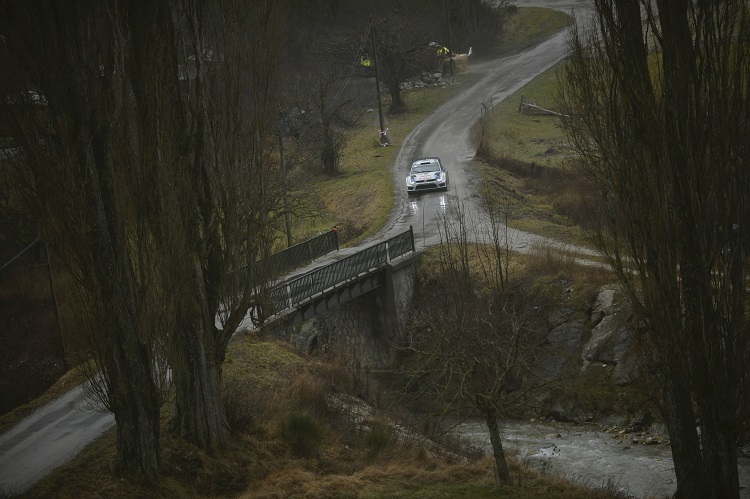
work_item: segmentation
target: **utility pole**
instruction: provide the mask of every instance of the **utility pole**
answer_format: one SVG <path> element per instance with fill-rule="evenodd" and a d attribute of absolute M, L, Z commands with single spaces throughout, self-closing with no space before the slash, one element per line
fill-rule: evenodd
<path fill-rule="evenodd" d="M 384 120 L 382 109 L 378 69 L 377 46 L 375 30 L 375 26 L 372 17 L 371 20 L 372 37 L 373 57 L 373 62 L 375 78 L 377 102 L 378 104 L 380 145 L 387 146 L 391 144 L 387 129 L 385 129 Z"/>
<path fill-rule="evenodd" d="M 449 55 L 451 75 L 453 78 L 454 74 L 454 63 L 452 49 L 453 45 L 452 40 L 452 34 L 450 17 L 450 13 L 448 5 L 448 0 L 445 0 L 445 5 L 446 17 L 448 29 L 449 41 L 449 45 L 448 47 L 449 51 L 448 55 Z"/>

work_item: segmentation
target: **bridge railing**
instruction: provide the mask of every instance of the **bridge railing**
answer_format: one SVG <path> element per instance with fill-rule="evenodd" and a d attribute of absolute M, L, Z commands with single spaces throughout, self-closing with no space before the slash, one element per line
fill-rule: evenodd
<path fill-rule="evenodd" d="M 258 264 L 268 265 L 277 272 L 282 273 L 309 263 L 322 256 L 339 249 L 338 239 L 336 230 L 330 230 L 322 234 L 285 249 L 272 255 L 267 259 L 260 262 Z"/>
<path fill-rule="evenodd" d="M 331 252 L 339 249 L 338 237 L 336 230 L 330 230 L 324 233 L 287 248 L 255 263 L 255 275 L 272 276 L 278 276 L 307 264 Z M 241 277 L 249 270 L 247 266 L 237 271 L 232 271 L 227 274 L 227 281 L 236 288 L 242 285 Z"/>
<path fill-rule="evenodd" d="M 270 300 L 276 312 L 293 307 L 318 294 L 356 277 L 378 270 L 388 264 L 393 260 L 415 250 L 412 228 L 387 240 L 367 248 L 354 254 L 274 287 L 270 291 Z"/>

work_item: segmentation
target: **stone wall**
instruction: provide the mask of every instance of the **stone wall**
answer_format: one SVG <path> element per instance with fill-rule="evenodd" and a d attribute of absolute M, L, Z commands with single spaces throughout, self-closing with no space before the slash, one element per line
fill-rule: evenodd
<path fill-rule="evenodd" d="M 394 346 L 402 341 L 411 309 L 416 257 L 409 257 L 386 269 L 385 285 L 339 305 L 334 309 L 301 323 L 281 323 L 266 329 L 265 333 L 290 342 L 302 351 L 310 352 L 333 353 L 345 364 L 351 364 L 352 369 L 377 369 L 393 367 L 396 353 Z"/>

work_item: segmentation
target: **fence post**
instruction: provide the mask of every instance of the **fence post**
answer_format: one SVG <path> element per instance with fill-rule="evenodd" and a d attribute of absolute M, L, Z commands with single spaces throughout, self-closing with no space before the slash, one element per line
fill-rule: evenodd
<path fill-rule="evenodd" d="M 413 227 L 411 224 L 409 230 L 410 234 L 411 246 L 411 250 L 412 252 L 415 251 L 415 245 L 414 238 Z"/>
<path fill-rule="evenodd" d="M 331 231 L 333 234 L 333 236 L 337 252 L 340 248 L 339 249 L 338 232 L 337 227 L 335 224 L 334 226 L 331 230 Z"/>

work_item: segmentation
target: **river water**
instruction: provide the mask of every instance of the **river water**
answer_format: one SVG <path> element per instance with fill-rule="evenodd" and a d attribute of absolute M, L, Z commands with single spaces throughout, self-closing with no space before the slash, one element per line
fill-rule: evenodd
<path fill-rule="evenodd" d="M 622 492 L 636 498 L 654 498 L 671 497 L 676 489 L 674 469 L 669 445 L 633 444 L 633 434 L 617 435 L 601 431 L 598 426 L 546 423 L 506 422 L 501 427 L 504 449 L 516 452 L 519 459 L 534 469 L 566 478 L 572 481 L 593 486 L 613 484 Z M 481 421 L 469 421 L 456 428 L 457 432 L 474 445 L 480 446 L 489 453 L 491 449 L 486 425 Z M 750 458 L 739 457 L 740 497 L 750 499 Z"/>

